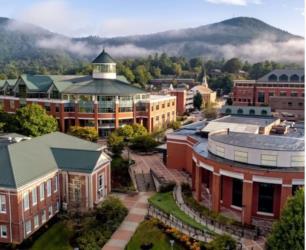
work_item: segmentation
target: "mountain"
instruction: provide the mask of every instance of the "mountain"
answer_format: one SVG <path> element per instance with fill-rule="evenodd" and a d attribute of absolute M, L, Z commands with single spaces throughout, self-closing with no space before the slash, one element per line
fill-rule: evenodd
<path fill-rule="evenodd" d="M 182 56 L 189 58 L 202 56 L 207 59 L 240 57 L 250 61 L 274 60 L 276 61 L 303 62 L 304 56 L 304 38 L 296 36 L 254 18 L 244 17 L 237 17 L 217 23 L 192 28 L 173 30 L 151 34 L 109 38 L 104 38 L 93 36 L 78 38 L 72 38 L 59 34 L 53 33 L 43 28 L 6 18 L 0 18 L 0 68 L 22 64 L 31 71 L 38 67 L 45 67 L 52 71 L 61 67 L 71 68 L 79 66 L 84 62 L 92 60 L 104 46 L 115 58 L 124 57 L 137 57 L 155 53 L 165 52 L 171 55 Z"/>

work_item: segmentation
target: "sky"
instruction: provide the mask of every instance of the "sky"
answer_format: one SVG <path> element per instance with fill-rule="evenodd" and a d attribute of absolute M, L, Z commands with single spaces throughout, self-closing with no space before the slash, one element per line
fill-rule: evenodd
<path fill-rule="evenodd" d="M 304 0 L 106 0 L 26 0 L 0 0 L 0 16 L 7 17 L 38 25 L 51 31 L 73 37 L 78 37 L 92 35 L 97 35 L 103 37 L 108 37 L 151 33 L 168 30 L 192 27 L 208 24 L 239 16 L 246 16 L 258 18 L 265 22 L 294 34 L 304 36 Z"/>

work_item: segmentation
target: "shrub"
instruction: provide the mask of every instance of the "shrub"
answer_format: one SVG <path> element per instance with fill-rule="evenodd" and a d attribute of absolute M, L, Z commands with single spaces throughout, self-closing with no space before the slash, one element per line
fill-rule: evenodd
<path fill-rule="evenodd" d="M 141 136 L 138 136 L 131 140 L 132 145 L 131 143 L 131 148 L 134 150 L 142 152 L 149 152 L 153 150 L 159 143 L 150 135 L 145 135 Z"/>
<path fill-rule="evenodd" d="M 231 236 L 227 235 L 219 235 L 212 241 L 207 244 L 206 245 L 206 249 L 211 250 L 218 250 L 222 249 L 235 250 L 236 248 L 236 243 L 234 239 Z"/>
<path fill-rule="evenodd" d="M 174 130 L 176 130 L 180 128 L 181 126 L 181 122 L 179 121 L 174 121 L 170 123 L 169 126 L 171 128 Z"/>
<path fill-rule="evenodd" d="M 97 128 L 91 127 L 85 127 L 75 126 L 71 126 L 69 129 L 68 133 L 74 136 L 90 141 L 97 141 L 98 139 L 98 133 L 96 129 Z"/>

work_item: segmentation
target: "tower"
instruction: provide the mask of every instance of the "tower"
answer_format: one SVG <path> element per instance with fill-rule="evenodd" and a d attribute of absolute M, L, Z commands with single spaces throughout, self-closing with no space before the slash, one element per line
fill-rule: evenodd
<path fill-rule="evenodd" d="M 116 79 L 116 63 L 114 59 L 107 53 L 106 53 L 104 49 L 103 50 L 92 62 L 93 66 L 93 73 L 92 75 L 94 79 Z"/>

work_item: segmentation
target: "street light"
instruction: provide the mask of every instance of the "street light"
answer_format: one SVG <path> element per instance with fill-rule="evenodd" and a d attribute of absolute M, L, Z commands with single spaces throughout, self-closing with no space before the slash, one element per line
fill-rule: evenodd
<path fill-rule="evenodd" d="M 241 215 L 241 222 L 244 227 L 244 211 L 245 205 L 242 205 L 242 209 L 241 212 L 242 210 Z"/>
<path fill-rule="evenodd" d="M 174 240 L 170 240 L 171 250 L 173 250 L 173 248 L 175 241 Z"/>

